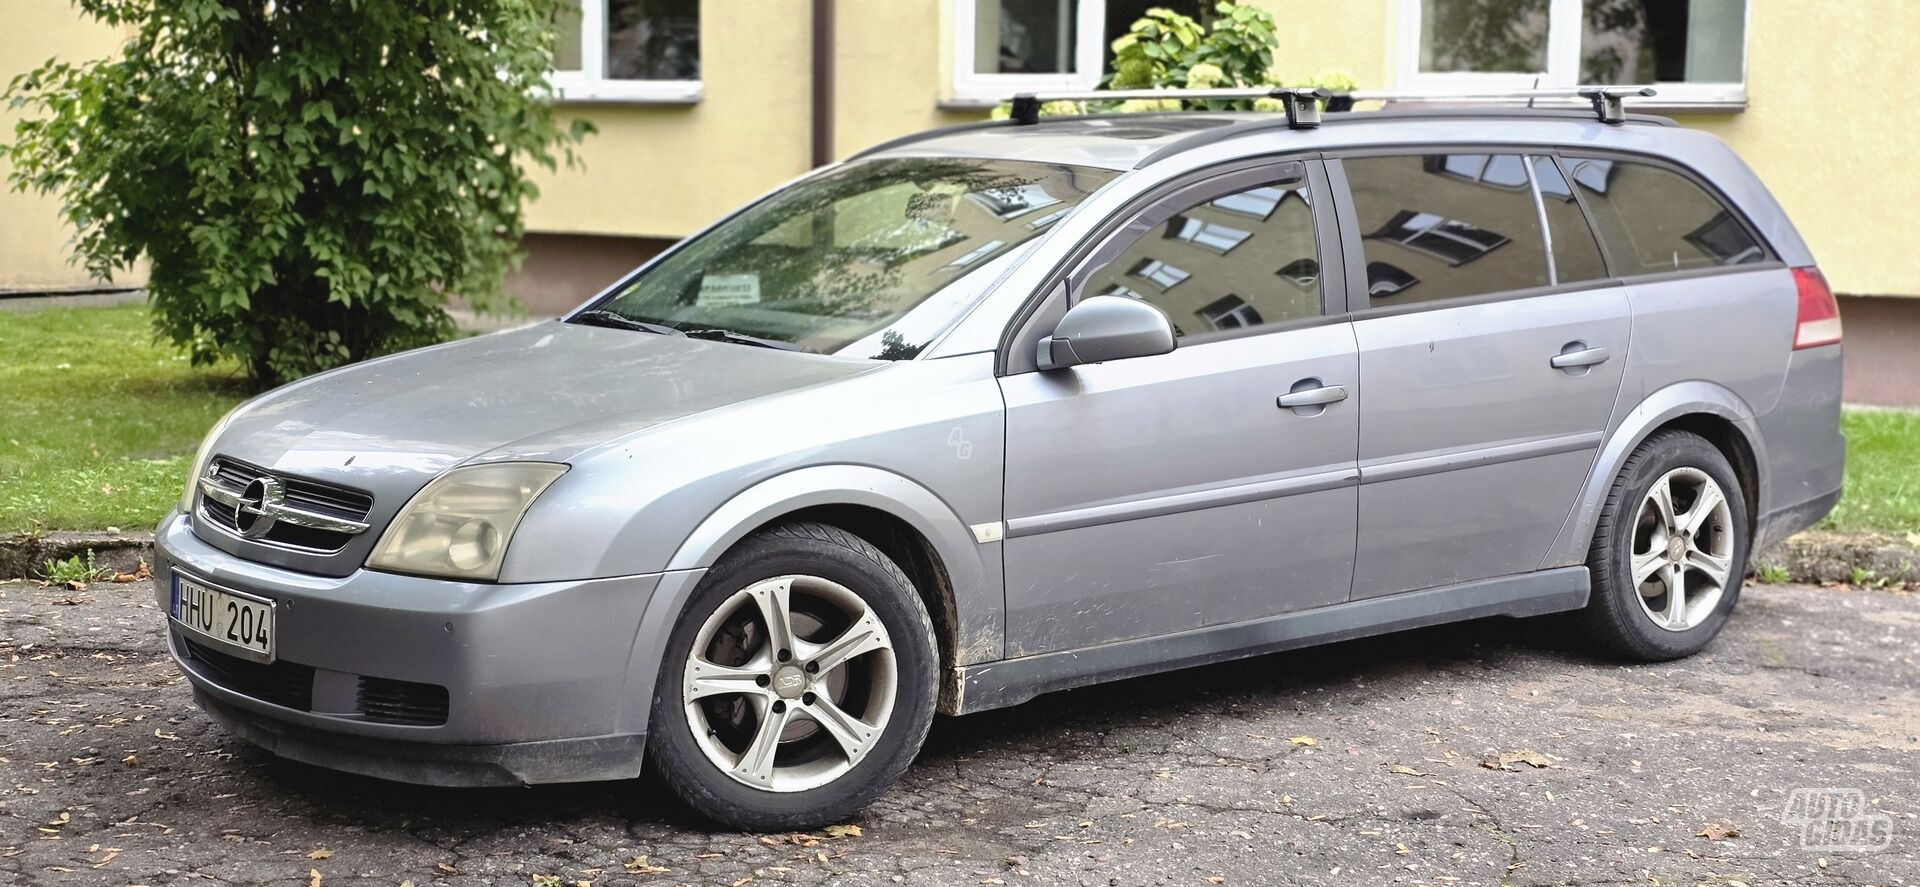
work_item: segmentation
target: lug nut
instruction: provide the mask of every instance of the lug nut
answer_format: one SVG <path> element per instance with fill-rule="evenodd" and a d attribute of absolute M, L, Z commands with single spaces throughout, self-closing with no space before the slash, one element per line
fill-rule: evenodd
<path fill-rule="evenodd" d="M 763 688 L 770 685 L 770 677 L 766 675 L 758 675 L 755 679 L 757 685 Z"/>
<path fill-rule="evenodd" d="M 780 662 L 787 662 L 793 657 L 790 650 L 783 649 L 778 652 L 777 657 Z"/>
<path fill-rule="evenodd" d="M 802 699 L 803 704 L 808 705 L 813 705 L 815 701 L 815 695 L 811 692 L 807 692 L 803 694 Z"/>
<path fill-rule="evenodd" d="M 819 672 L 819 666 L 817 662 L 811 661 L 805 664 L 805 671 L 811 674 Z"/>
<path fill-rule="evenodd" d="M 773 712 L 778 713 L 784 713 L 786 706 L 785 702 L 781 700 L 777 700 L 773 702 L 772 707 Z"/>

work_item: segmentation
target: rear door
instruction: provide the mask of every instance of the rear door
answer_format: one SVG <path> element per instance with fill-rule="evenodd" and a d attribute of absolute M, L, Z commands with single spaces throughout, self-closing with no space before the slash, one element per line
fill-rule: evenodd
<path fill-rule="evenodd" d="M 1318 164 L 1290 160 L 1225 174 L 1175 191 L 1128 223 L 1069 277 L 1073 296 L 1110 295 L 1146 300 L 1169 314 L 1179 338 L 1171 353 L 1052 371 L 1014 371 L 1000 379 L 1006 403 L 1005 545 L 1008 656 L 1029 655 L 1254 619 L 1346 600 L 1351 578 L 1356 508 L 1357 362 L 1352 330 L 1326 303 L 1343 292 L 1336 237 L 1316 234 L 1334 226 Z"/>
<path fill-rule="evenodd" d="M 1608 425 L 1626 360 L 1631 315 L 1625 289 L 1608 276 L 1601 253 L 1577 201 L 1552 157 L 1493 151 L 1353 155 L 1328 164 L 1343 216 L 1362 389 L 1358 531 L 1353 598 L 1367 598 L 1535 570 L 1567 517 Z"/>

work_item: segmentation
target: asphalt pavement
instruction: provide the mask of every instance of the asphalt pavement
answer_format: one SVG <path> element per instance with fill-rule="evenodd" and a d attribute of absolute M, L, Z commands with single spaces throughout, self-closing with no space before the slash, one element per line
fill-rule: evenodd
<path fill-rule="evenodd" d="M 444 790 L 394 785 L 278 761 L 235 740 L 201 716 L 162 648 L 162 617 L 144 584 L 67 589 L 0 583 L 0 884 L 315 885 L 620 884 L 1073 884 L 1077 885 L 1920 884 L 1920 599 L 1911 594 L 1798 587 L 1749 587 L 1734 622 L 1708 654 L 1665 665 L 1620 665 L 1567 648 L 1557 622 L 1488 621 L 1272 656 L 1050 696 L 1010 710 L 936 722 L 927 748 L 901 785 L 862 815 L 834 828 L 805 834 L 749 835 L 713 830 L 682 812 L 650 781 L 505 790 Z"/>

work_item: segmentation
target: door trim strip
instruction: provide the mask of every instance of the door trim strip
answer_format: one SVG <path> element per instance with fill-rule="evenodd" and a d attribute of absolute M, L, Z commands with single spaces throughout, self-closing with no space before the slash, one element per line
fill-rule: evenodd
<path fill-rule="evenodd" d="M 1592 585 L 1586 566 L 1575 566 L 1342 603 L 1298 612 L 1144 638 L 953 668 L 948 673 L 950 695 L 941 710 L 964 714 L 1018 705 L 1040 694 L 1092 684 L 1421 627 L 1494 616 L 1527 617 L 1584 608 Z"/>
<path fill-rule="evenodd" d="M 1041 514 L 1007 520 L 1005 536 L 1009 539 L 1133 520 L 1322 491 L 1353 485 L 1359 482 L 1361 473 L 1352 466 L 1334 470 L 1297 474 L 1255 482 Z"/>
<path fill-rule="evenodd" d="M 1417 477 L 1449 471 L 1484 466 L 1597 448 L 1604 440 L 1604 432 L 1594 431 L 1553 437 L 1522 441 L 1446 454 L 1364 464 L 1360 468 L 1360 483 L 1365 484 Z"/>

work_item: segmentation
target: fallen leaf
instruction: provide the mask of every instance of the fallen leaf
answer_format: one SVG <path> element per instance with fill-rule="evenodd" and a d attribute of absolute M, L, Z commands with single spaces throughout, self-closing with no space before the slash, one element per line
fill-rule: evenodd
<path fill-rule="evenodd" d="M 650 863 L 647 855 L 638 855 L 622 863 L 628 873 L 639 874 L 656 874 L 671 871 L 668 867 L 655 865 Z"/>
<path fill-rule="evenodd" d="M 859 837 L 863 835 L 862 827 L 852 824 L 829 825 L 824 831 L 828 836 L 834 838 Z"/>
<path fill-rule="evenodd" d="M 1314 737 L 1302 735 L 1290 737 L 1288 741 L 1295 746 L 1302 746 L 1311 747 L 1317 745 L 1317 741 Z"/>
<path fill-rule="evenodd" d="M 323 860 L 332 857 L 335 851 L 324 849 L 316 849 L 305 854 L 306 858 L 313 860 Z"/>
<path fill-rule="evenodd" d="M 531 876 L 534 887 L 559 887 L 561 880 L 558 876 L 536 873 Z"/>
<path fill-rule="evenodd" d="M 1740 832 L 1737 826 L 1712 822 L 1695 834 L 1710 841 L 1717 841 L 1739 836 Z"/>
<path fill-rule="evenodd" d="M 316 869 L 310 868 L 309 874 L 308 887 L 321 887 L 322 879 L 321 873 Z"/>
<path fill-rule="evenodd" d="M 439 871 L 446 874 L 458 874 L 457 869 L 452 865 L 444 863 L 437 863 L 435 868 Z"/>
<path fill-rule="evenodd" d="M 128 583 L 146 580 L 151 578 L 150 566 L 143 559 L 138 562 L 136 570 L 129 572 L 122 572 L 114 574 L 111 581 L 115 583 Z"/>
<path fill-rule="evenodd" d="M 1490 754 L 1483 757 L 1480 762 L 1481 766 L 1489 769 L 1502 770 L 1517 769 L 1512 765 L 1523 764 L 1536 768 L 1549 768 L 1562 759 L 1535 751 L 1522 749 L 1498 755 Z"/>
<path fill-rule="evenodd" d="M 1226 880 L 1224 876 L 1219 876 L 1209 876 L 1205 879 L 1211 884 L 1218 885 L 1223 884 Z"/>
<path fill-rule="evenodd" d="M 1424 776 L 1428 775 L 1409 766 L 1400 764 L 1396 764 L 1389 767 L 1389 771 L 1396 774 L 1414 776 Z"/>

